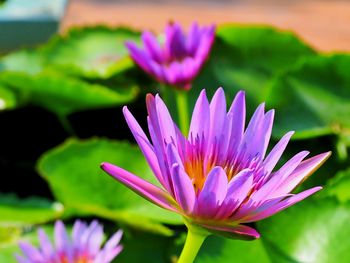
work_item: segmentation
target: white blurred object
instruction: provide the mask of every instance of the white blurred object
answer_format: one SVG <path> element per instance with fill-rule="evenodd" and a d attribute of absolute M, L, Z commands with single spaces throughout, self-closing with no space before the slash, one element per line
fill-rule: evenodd
<path fill-rule="evenodd" d="M 0 18 L 15 18 L 48 17 L 60 18 L 63 14 L 66 0 L 7 0 L 0 8 Z"/>

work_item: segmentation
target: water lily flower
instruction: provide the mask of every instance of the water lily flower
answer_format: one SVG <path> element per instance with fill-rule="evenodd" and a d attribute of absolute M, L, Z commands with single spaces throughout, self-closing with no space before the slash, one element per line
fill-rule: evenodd
<path fill-rule="evenodd" d="M 310 152 L 304 151 L 297 154 L 278 169 L 274 169 L 294 132 L 289 132 L 266 154 L 273 126 L 274 110 L 265 112 L 263 103 L 258 107 L 245 128 L 245 94 L 241 90 L 236 96 L 230 108 L 226 112 L 226 101 L 223 89 L 219 87 L 209 104 L 205 90 L 200 93 L 193 112 L 188 137 L 183 136 L 172 119 L 162 99 L 158 96 L 148 95 L 146 101 L 148 113 L 148 128 L 151 142 L 128 109 L 124 107 L 123 112 L 130 129 L 161 187 L 156 186 L 121 168 L 109 163 L 102 163 L 102 169 L 135 192 L 159 206 L 182 215 L 189 230 L 203 236 L 207 233 L 219 234 L 233 238 L 248 239 L 259 238 L 259 233 L 252 227 L 246 224 L 266 218 L 298 202 L 320 190 L 319 186 L 294 194 L 293 190 L 321 165 L 330 156 L 329 151 L 304 160 Z M 184 245 L 187 252 L 192 250 Z M 183 260 L 181 262 L 192 262 Z"/>
<path fill-rule="evenodd" d="M 122 247 L 119 243 L 122 236 L 122 231 L 120 230 L 115 233 L 106 243 L 102 249 L 101 246 L 104 236 L 103 227 L 95 220 L 88 225 L 78 220 L 74 223 L 71 238 L 68 234 L 64 225 L 60 220 L 55 223 L 54 232 L 55 246 L 53 246 L 45 232 L 41 228 L 38 232 L 38 235 L 41 247 L 37 248 L 30 244 L 25 242 L 20 242 L 19 245 L 24 255 L 16 255 L 16 258 L 19 263 L 109 263 L 121 252 Z"/>
<path fill-rule="evenodd" d="M 133 61 L 147 73 L 154 77 L 158 81 L 164 84 L 187 90 L 191 88 L 191 84 L 193 80 L 198 74 L 200 70 L 207 58 L 215 38 L 215 26 L 199 27 L 197 23 L 193 23 L 187 35 L 183 31 L 180 25 L 176 23 L 169 23 L 165 30 L 165 41 L 164 45 L 160 45 L 154 35 L 148 31 L 143 32 L 142 36 L 143 48 L 139 48 L 135 43 L 128 41 L 126 45 Z"/>

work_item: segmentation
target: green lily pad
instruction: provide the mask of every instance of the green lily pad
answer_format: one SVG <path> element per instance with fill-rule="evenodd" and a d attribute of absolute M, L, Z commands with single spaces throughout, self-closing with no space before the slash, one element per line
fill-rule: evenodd
<path fill-rule="evenodd" d="M 350 206 L 340 204 L 333 199 L 322 199 L 316 200 L 308 199 L 274 216 L 259 223 L 259 229 L 273 259 L 273 262 L 296 262 L 312 262 L 325 263 L 337 261 L 346 262 L 350 261 L 349 239 L 350 231 Z"/>
<path fill-rule="evenodd" d="M 134 99 L 137 93 L 137 88 L 133 87 L 122 89 L 118 89 L 112 90 L 104 86 L 97 84 L 90 84 L 81 80 L 70 77 L 60 75 L 53 72 L 44 72 L 33 76 L 24 73 L 16 72 L 4 72 L 0 74 L 0 84 L 16 92 L 17 96 L 20 101 L 29 101 L 35 104 L 43 107 L 61 116 L 64 116 L 73 112 L 87 109 L 91 109 L 105 107 L 109 107 L 126 103 Z"/>
<path fill-rule="evenodd" d="M 217 28 L 217 36 L 207 64 L 194 83 L 194 87 L 190 92 L 191 99 L 197 97 L 200 89 L 206 88 L 209 94 L 213 94 L 216 89 L 221 86 L 225 89 L 229 102 L 239 90 L 246 90 L 248 102 L 247 105 L 255 108 L 257 104 L 265 100 L 269 89 L 269 83 L 276 74 L 288 68 L 295 63 L 302 57 L 315 55 L 315 53 L 310 47 L 305 44 L 293 34 L 287 31 L 280 31 L 270 27 L 262 26 L 252 26 L 228 25 Z"/>
<path fill-rule="evenodd" d="M 0 262 L 13 263 L 17 263 L 17 262 L 14 256 L 16 254 L 22 254 L 22 253 L 18 245 L 18 241 L 27 242 L 35 246 L 39 246 L 39 241 L 37 232 L 35 228 L 26 229 L 26 228 L 15 227 L 11 227 L 3 228 L 0 226 Z M 48 234 L 49 238 L 53 236 L 54 231 L 52 226 L 43 226 L 44 231 Z M 2 233 L 7 233 L 7 239 L 5 240 L 1 238 L 3 237 Z"/>
<path fill-rule="evenodd" d="M 34 49 L 30 50 L 22 50 L 11 53 L 5 56 L 0 59 L 0 71 L 6 71 L 23 72 L 29 74 L 36 74 L 42 71 L 44 63 L 45 63 L 45 59 L 42 53 L 39 49 L 35 50 Z"/>
<path fill-rule="evenodd" d="M 28 225 L 33 224 L 44 223 L 55 219 L 62 215 L 63 211 L 63 207 L 61 204 L 52 202 L 41 198 L 36 197 L 32 197 L 24 199 L 20 199 L 13 194 L 0 194 L 0 225 Z"/>
<path fill-rule="evenodd" d="M 69 74 L 74 74 L 89 78 L 101 78 L 106 79 L 133 66 L 132 60 L 128 57 L 128 52 L 124 45 L 125 40 L 132 40 L 137 42 L 140 38 L 139 33 L 125 28 L 110 28 L 99 26 L 97 27 L 74 29 L 70 31 L 64 37 L 58 37 L 51 42 L 47 48 L 46 53 L 47 57 L 47 61 L 50 65 L 64 70 Z"/>
<path fill-rule="evenodd" d="M 17 100 L 16 95 L 13 91 L 9 89 L 4 86 L 0 85 L 0 111 L 3 110 L 7 110 L 15 108 L 18 104 Z"/>
<path fill-rule="evenodd" d="M 195 261 L 197 263 L 209 263 L 213 262 L 228 263 L 232 262 L 239 263 L 247 263 L 256 262 L 267 263 L 271 262 L 261 240 L 249 241 L 234 240 L 228 239 L 222 237 L 214 236 L 209 236 L 205 241 L 199 252 Z"/>
<path fill-rule="evenodd" d="M 121 142 L 104 139 L 93 139 L 85 141 L 80 141 L 71 139 L 56 148 L 49 151 L 40 158 L 38 165 L 38 169 L 40 173 L 48 182 L 56 198 L 66 206 L 84 214 L 94 215 L 113 220 L 117 220 L 149 231 L 160 232 L 164 234 L 171 234 L 170 230 L 158 223 L 181 224 L 181 218 L 175 214 L 160 208 L 150 203 L 133 192 L 120 183 L 116 181 L 104 172 L 99 167 L 102 162 L 108 162 L 113 163 L 140 176 L 149 181 L 155 183 L 155 179 L 147 165 L 142 154 L 137 147 L 125 142 Z"/>
<path fill-rule="evenodd" d="M 345 202 L 343 203 L 350 201 L 350 190 L 349 192 L 350 186 L 350 169 L 346 169 L 348 170 L 341 171 L 337 173 L 335 177 L 334 177 L 328 181 L 327 186 L 323 192 L 324 196 L 332 196 L 337 198 L 340 202 Z"/>
<path fill-rule="evenodd" d="M 279 76 L 273 83 L 267 103 L 271 106 L 278 108 L 278 113 L 276 116 L 275 135 L 279 136 L 289 130 L 296 130 L 294 138 L 305 139 L 328 134 L 336 134 L 343 138 L 346 144 L 350 144 L 348 137 L 350 137 L 350 76 L 347 71 L 350 66 L 350 56 L 339 54 L 337 55 L 320 55 L 305 59 L 292 69 Z"/>

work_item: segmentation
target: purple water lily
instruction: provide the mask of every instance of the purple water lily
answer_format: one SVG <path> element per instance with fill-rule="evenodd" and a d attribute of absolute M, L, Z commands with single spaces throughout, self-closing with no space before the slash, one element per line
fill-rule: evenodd
<path fill-rule="evenodd" d="M 102 225 L 98 224 L 95 220 L 89 225 L 77 220 L 73 226 L 72 237 L 69 237 L 64 225 L 61 221 L 57 221 L 55 225 L 55 246 L 53 246 L 45 232 L 41 228 L 38 232 L 41 247 L 37 248 L 28 243 L 22 242 L 19 245 L 24 255 L 16 255 L 16 258 L 19 263 L 109 263 L 121 252 L 122 247 L 119 243 L 122 236 L 122 231 L 120 230 L 113 235 L 106 243 L 102 249 L 101 245 L 103 242 L 103 237 L 104 235 Z"/>
<path fill-rule="evenodd" d="M 274 109 L 265 113 L 263 103 L 257 109 L 245 129 L 245 95 L 242 91 L 237 94 L 230 108 L 226 112 L 226 101 L 224 91 L 220 87 L 209 102 L 203 89 L 196 103 L 192 117 L 188 138 L 183 136 L 172 119 L 160 96 L 147 95 L 147 99 L 149 139 L 126 107 L 123 110 L 125 118 L 141 150 L 162 187 L 158 187 L 123 169 L 108 163 L 102 163 L 102 169 L 137 193 L 160 207 L 182 214 L 187 225 L 195 225 L 206 231 L 236 238 L 251 239 L 258 238 L 259 234 L 255 229 L 244 224 L 264 219 L 298 202 L 320 190 L 323 187 L 315 187 L 296 194 L 291 193 L 296 187 L 320 166 L 329 157 L 330 151 L 304 160 L 310 152 L 304 151 L 297 154 L 278 169 L 274 169 L 294 132 L 287 133 L 266 155 L 273 125 Z"/>
<path fill-rule="evenodd" d="M 146 72 L 154 77 L 159 82 L 182 89 L 190 90 L 192 81 L 196 77 L 207 58 L 215 38 L 215 26 L 204 27 L 200 28 L 197 23 L 193 23 L 187 37 L 178 23 L 171 23 L 166 27 L 165 34 L 165 42 L 163 46 L 158 43 L 155 36 L 148 31 L 143 32 L 142 37 L 144 48 L 142 49 L 132 42 L 126 42 L 126 46 L 129 50 L 131 58 Z"/>

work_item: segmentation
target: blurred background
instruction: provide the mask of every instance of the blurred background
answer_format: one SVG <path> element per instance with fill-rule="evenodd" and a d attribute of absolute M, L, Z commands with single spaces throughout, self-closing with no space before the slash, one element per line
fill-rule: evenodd
<path fill-rule="evenodd" d="M 204 24 L 214 23 L 219 24 L 231 23 L 256 24 L 269 24 L 279 28 L 292 30 L 309 43 L 316 48 L 324 51 L 341 50 L 350 50 L 350 32 L 349 28 L 350 18 L 350 2 L 346 0 L 310 0 L 306 1 L 300 0 L 219 0 L 215 1 L 203 0 L 178 1 L 174 0 L 135 0 L 131 1 L 123 0 L 70 0 L 66 15 L 61 26 L 61 32 L 66 31 L 69 27 L 79 25 L 91 25 L 103 23 L 110 25 L 126 25 L 141 29 L 150 29 L 160 32 L 169 20 L 175 20 L 181 22 L 184 26 L 188 26 L 194 21 Z"/>
<path fill-rule="evenodd" d="M 209 98 L 220 85 L 224 87 L 228 103 L 232 100 L 238 90 L 246 90 L 249 117 L 260 102 L 266 101 L 267 108 L 277 109 L 270 148 L 289 130 L 296 131 L 279 165 L 301 150 L 310 150 L 311 156 L 328 151 L 334 152 L 331 158 L 295 192 L 319 185 L 326 186 L 319 194 L 271 218 L 262 221 L 254 226 L 262 233 L 262 238 L 253 242 L 244 242 L 215 237 L 209 238 L 195 263 L 226 262 L 248 263 L 252 262 L 273 263 L 316 263 L 350 262 L 350 160 L 348 152 L 350 147 L 350 1 L 332 0 L 270 0 L 264 1 L 244 0 L 190 1 L 160 0 L 1 0 L 0 6 L 0 262 L 14 263 L 13 254 L 19 252 L 17 244 L 21 240 L 36 240 L 36 229 L 43 225 L 52 233 L 53 221 L 62 218 L 69 226 L 77 217 L 89 221 L 95 218 L 103 222 L 108 236 L 121 227 L 126 232 L 123 241 L 126 250 L 113 262 L 131 262 L 174 263 L 184 241 L 185 230 L 180 217 L 152 205 L 112 179 L 100 170 L 99 164 L 104 161 L 114 163 L 151 181 L 155 181 L 126 124 L 122 112 L 122 106 L 127 105 L 142 127 L 146 126 L 145 97 L 147 93 L 167 92 L 168 106 L 175 117 L 176 111 L 170 90 L 161 90 L 159 84 L 133 63 L 124 44 L 127 39 L 140 44 L 140 34 L 146 29 L 155 32 L 161 41 L 164 37 L 163 30 L 169 21 L 179 22 L 186 31 L 195 20 L 201 25 L 218 24 L 216 38 L 211 54 L 186 96 L 191 109 L 201 89 L 206 88 Z"/>

